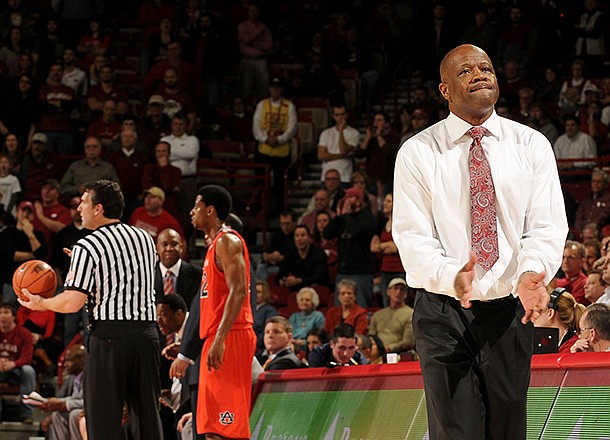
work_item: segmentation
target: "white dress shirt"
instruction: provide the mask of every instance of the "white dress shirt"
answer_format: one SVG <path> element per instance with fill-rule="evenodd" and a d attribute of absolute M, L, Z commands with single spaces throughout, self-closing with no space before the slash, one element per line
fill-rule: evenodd
<path fill-rule="evenodd" d="M 330 169 L 334 169 L 338 171 L 340 175 L 341 182 L 349 183 L 353 172 L 353 157 L 345 157 L 338 159 L 323 161 L 322 164 L 321 181 L 323 181 L 326 171 Z M 339 130 L 334 126 L 324 130 L 320 135 L 319 146 L 323 146 L 327 148 L 328 153 L 335 154 L 340 154 L 341 152 L 339 144 L 340 134 Z M 360 135 L 357 129 L 347 125 L 343 132 L 344 139 L 346 144 L 354 148 L 358 146 L 360 139 Z"/>
<path fill-rule="evenodd" d="M 472 126 L 452 113 L 447 118 L 406 141 L 399 151 L 395 170 L 393 236 L 405 268 L 408 284 L 412 287 L 455 297 L 454 281 L 458 272 L 467 262 L 471 248 L 470 201 L 468 158 L 471 139 L 467 132 Z M 489 161 L 495 187 L 499 254 L 499 259 L 488 272 L 476 264 L 471 298 L 485 300 L 504 297 L 515 293 L 518 277 L 525 271 L 546 272 L 545 283 L 550 282 L 560 265 L 565 241 L 568 229 L 563 198 L 552 148 L 548 140 L 538 131 L 499 116 L 495 112 L 482 124 L 491 134 L 483 138 L 481 142 Z"/>
<path fill-rule="evenodd" d="M 554 144 L 554 151 L 557 159 L 569 159 L 590 158 L 597 157 L 597 147 L 594 138 L 588 134 L 578 131 L 571 139 L 565 133 L 557 138 Z M 590 167 L 595 165 L 595 162 L 581 161 L 574 161 L 574 167 Z"/>
<path fill-rule="evenodd" d="M 172 134 L 161 138 L 160 141 L 170 143 L 171 149 L 169 160 L 172 165 L 180 169 L 183 177 L 188 177 L 195 176 L 197 172 L 197 163 L 200 147 L 198 138 L 185 133 L 181 136 L 177 137 Z"/>

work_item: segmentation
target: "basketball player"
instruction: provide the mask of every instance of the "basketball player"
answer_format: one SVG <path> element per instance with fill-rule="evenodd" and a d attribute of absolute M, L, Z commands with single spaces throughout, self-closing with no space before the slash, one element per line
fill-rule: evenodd
<path fill-rule="evenodd" d="M 249 421 L 251 386 L 251 364 L 255 349 L 256 337 L 252 327 L 253 321 L 250 300 L 250 262 L 245 240 L 236 232 L 222 224 L 231 211 L 232 199 L 227 190 L 217 185 L 208 185 L 200 189 L 191 213 L 192 224 L 204 232 L 211 240 L 203 265 L 203 272 L 200 296 L 200 337 L 206 340 L 202 349 L 199 388 L 199 402 L 197 410 L 197 431 L 209 440 L 231 438 L 250 439 Z"/>

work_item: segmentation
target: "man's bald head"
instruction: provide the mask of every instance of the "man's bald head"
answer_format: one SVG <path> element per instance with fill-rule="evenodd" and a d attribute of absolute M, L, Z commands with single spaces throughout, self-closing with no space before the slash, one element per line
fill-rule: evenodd
<path fill-rule="evenodd" d="M 70 347 L 67 351 L 63 363 L 68 373 L 69 374 L 76 375 L 83 371 L 85 363 L 86 351 L 85 346 L 81 344 L 77 344 Z"/>
<path fill-rule="evenodd" d="M 448 101 L 450 111 L 462 119 L 473 125 L 481 125 L 492 113 L 499 94 L 497 79 L 490 59 L 482 49 L 469 44 L 464 44 L 453 49 L 443 59 L 440 66 L 441 82 L 439 86 L 439 90 L 444 98 Z"/>
<path fill-rule="evenodd" d="M 175 229 L 168 228 L 160 232 L 157 238 L 157 250 L 161 263 L 167 268 L 174 266 L 182 254 L 183 250 L 183 241 L 181 236 Z"/>

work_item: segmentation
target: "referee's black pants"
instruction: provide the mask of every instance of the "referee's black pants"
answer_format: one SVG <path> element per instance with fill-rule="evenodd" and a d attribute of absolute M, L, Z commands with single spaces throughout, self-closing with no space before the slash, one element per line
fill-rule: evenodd
<path fill-rule="evenodd" d="M 524 311 L 520 301 L 512 296 L 488 302 L 474 301 L 471 309 L 463 309 L 457 300 L 448 296 L 421 291 L 416 294 L 413 319 L 413 327 L 424 381 L 430 440 L 521 440 L 526 438 L 526 409 L 533 344 L 533 324 L 522 325 L 521 321 Z"/>
<path fill-rule="evenodd" d="M 130 429 L 135 440 L 162 440 L 162 432 L 159 412 L 160 380 L 159 376 L 160 348 L 157 330 L 155 322 L 113 321 L 97 321 L 94 325 L 89 338 L 84 383 L 85 414 L 87 423 L 87 431 L 90 440 L 124 440 L 124 433 L 121 423 L 124 403 L 128 405 Z"/>

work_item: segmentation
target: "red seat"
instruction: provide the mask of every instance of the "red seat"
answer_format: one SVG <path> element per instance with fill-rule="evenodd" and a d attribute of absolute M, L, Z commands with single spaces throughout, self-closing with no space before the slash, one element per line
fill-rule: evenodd
<path fill-rule="evenodd" d="M 334 306 L 334 293 L 327 286 L 321 285 L 313 285 L 312 287 L 317 293 L 319 297 L 320 302 L 320 306 Z"/>

